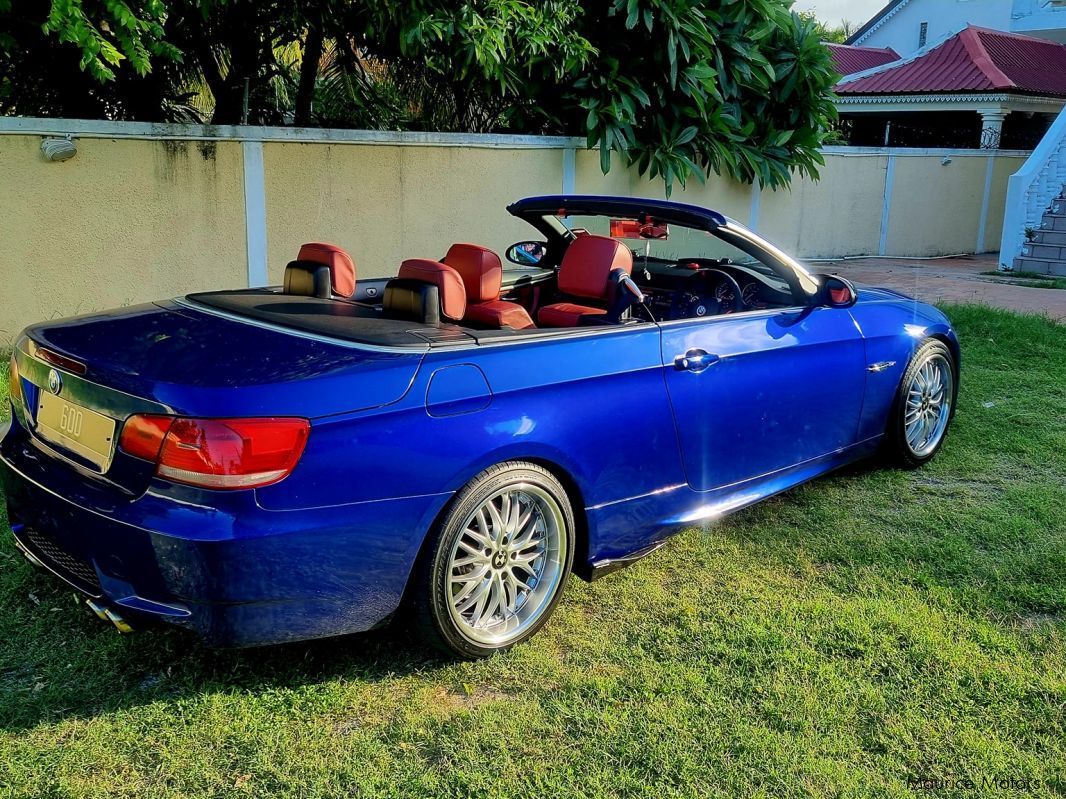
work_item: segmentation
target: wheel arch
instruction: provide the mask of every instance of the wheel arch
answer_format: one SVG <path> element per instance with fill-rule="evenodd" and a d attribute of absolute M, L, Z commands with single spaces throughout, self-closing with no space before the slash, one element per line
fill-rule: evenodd
<path fill-rule="evenodd" d="M 956 379 L 957 382 L 961 368 L 961 352 L 958 340 L 954 335 L 944 331 L 937 331 L 930 334 L 927 338 L 939 340 L 947 346 L 952 355 Z"/>
<path fill-rule="evenodd" d="M 440 525 L 451 509 L 461 489 L 487 469 L 502 463 L 518 461 L 540 466 L 553 475 L 563 487 L 571 506 L 575 522 L 574 539 L 574 552 L 572 572 L 586 582 L 590 580 L 589 555 L 589 527 L 584 496 L 576 477 L 563 465 L 542 455 L 525 456 L 509 452 L 506 456 L 487 464 L 481 463 L 471 468 L 448 499 L 433 516 L 429 524 L 425 526 L 417 552 L 411 563 L 401 601 L 401 607 L 408 606 L 412 587 L 412 578 L 426 557 L 430 556 L 430 542 L 433 537 L 429 534 Z"/>
<path fill-rule="evenodd" d="M 574 539 L 574 552 L 572 572 L 586 582 L 590 581 L 589 524 L 583 494 L 575 477 L 562 465 L 544 458 L 533 457 L 519 459 L 538 465 L 552 473 L 564 488 L 571 506 L 575 522 Z"/>

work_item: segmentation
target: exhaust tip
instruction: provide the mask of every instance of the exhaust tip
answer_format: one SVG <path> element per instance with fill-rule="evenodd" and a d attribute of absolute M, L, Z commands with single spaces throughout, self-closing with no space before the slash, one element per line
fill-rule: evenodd
<path fill-rule="evenodd" d="M 125 634 L 133 632 L 133 628 L 123 616 L 111 608 L 100 604 L 94 600 L 90 599 L 85 602 L 93 612 L 102 620 L 111 622 L 120 633 Z"/>
<path fill-rule="evenodd" d="M 110 620 L 121 634 L 133 633 L 133 627 L 120 615 L 108 607 L 105 611 L 108 620 Z"/>
<path fill-rule="evenodd" d="M 25 558 L 35 567 L 41 569 L 46 569 L 44 563 L 36 556 L 16 537 L 15 540 L 16 547 Z"/>
<path fill-rule="evenodd" d="M 87 605 L 95 614 L 100 620 L 108 621 L 106 609 L 101 605 L 92 599 L 85 600 Z"/>

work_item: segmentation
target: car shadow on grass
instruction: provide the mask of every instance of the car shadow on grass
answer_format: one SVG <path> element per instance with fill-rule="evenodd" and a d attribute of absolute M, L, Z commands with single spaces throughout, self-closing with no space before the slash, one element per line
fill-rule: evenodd
<path fill-rule="evenodd" d="M 413 674 L 428 674 L 450 664 L 449 659 L 413 637 L 400 621 L 369 632 L 325 639 L 241 650 L 211 650 L 190 632 L 151 622 L 126 636 L 96 617 L 76 594 L 20 559 L 9 536 L 0 546 L 0 605 L 6 609 L 0 628 L 0 731 L 15 732 L 68 719 L 87 719 L 158 701 L 170 702 L 215 692 L 246 692 L 254 694 L 278 688 L 291 689 L 339 679 L 372 683 Z"/>

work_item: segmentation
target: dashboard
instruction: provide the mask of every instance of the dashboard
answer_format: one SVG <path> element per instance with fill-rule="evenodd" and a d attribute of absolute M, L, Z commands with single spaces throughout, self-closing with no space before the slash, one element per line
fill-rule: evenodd
<path fill-rule="evenodd" d="M 723 260 L 701 259 L 684 259 L 674 262 L 667 262 L 638 259 L 633 270 L 633 278 L 646 297 L 646 304 L 657 321 L 663 321 L 708 316 L 776 307 L 786 307 L 794 304 L 790 289 L 780 278 L 767 276 L 748 266 Z M 739 301 L 736 295 L 738 287 L 740 291 Z"/>

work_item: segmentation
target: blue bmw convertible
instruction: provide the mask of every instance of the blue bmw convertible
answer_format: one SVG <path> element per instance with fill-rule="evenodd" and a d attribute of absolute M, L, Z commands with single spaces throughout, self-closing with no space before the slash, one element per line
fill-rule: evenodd
<path fill-rule="evenodd" d="M 31 326 L 18 339 L 11 363 L 12 422 L 0 432 L 0 471 L 15 543 L 28 559 L 79 590 L 96 613 L 124 630 L 155 618 L 193 630 L 215 647 L 239 647 L 344 634 L 382 626 L 399 612 L 432 643 L 460 657 L 484 657 L 528 639 L 549 619 L 571 573 L 593 580 L 651 553 L 678 529 L 710 521 L 860 458 L 880 453 L 906 468 L 922 465 L 940 449 L 955 408 L 960 363 L 957 337 L 940 311 L 887 289 L 854 286 L 838 276 L 815 274 L 743 226 L 711 210 L 667 201 L 595 196 L 549 196 L 523 199 L 506 210 L 531 226 L 530 238 L 500 255 L 479 244 L 441 242 L 440 251 L 404 261 L 391 279 L 358 280 L 352 256 L 332 244 L 304 244 L 278 287 L 213 292 Z"/>

